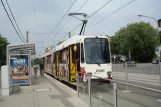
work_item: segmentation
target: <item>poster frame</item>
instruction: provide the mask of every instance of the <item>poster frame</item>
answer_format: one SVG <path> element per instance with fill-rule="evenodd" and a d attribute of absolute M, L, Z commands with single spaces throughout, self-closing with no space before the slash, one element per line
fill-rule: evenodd
<path fill-rule="evenodd" d="M 29 82 L 27 83 L 17 83 L 15 84 L 24 85 L 31 85 L 31 59 L 30 54 L 9 54 L 9 66 L 11 67 L 10 63 L 11 57 L 12 56 L 17 56 L 24 55 L 28 56 L 28 69 L 29 77 L 28 78 Z M 12 84 L 13 84 L 13 83 L 12 82 Z"/>

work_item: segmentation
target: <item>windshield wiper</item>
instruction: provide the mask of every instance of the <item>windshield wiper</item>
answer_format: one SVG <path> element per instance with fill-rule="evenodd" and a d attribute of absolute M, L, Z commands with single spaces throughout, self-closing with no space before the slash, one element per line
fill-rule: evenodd
<path fill-rule="evenodd" d="M 94 58 L 97 65 L 98 64 L 99 67 L 100 65 L 100 63 L 96 60 L 98 59 L 98 55 L 95 55 L 91 60 L 92 62 Z"/>

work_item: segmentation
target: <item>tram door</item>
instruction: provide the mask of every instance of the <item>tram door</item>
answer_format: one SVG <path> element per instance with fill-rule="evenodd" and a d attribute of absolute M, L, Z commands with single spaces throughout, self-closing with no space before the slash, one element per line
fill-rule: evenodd
<path fill-rule="evenodd" d="M 77 43 L 75 48 L 75 45 L 73 45 L 69 46 L 70 50 L 69 55 L 69 60 L 70 64 L 69 62 L 70 67 L 69 65 L 69 72 L 70 70 L 69 75 L 69 81 L 74 82 L 76 81 L 76 70 L 79 71 L 80 67 L 80 59 L 79 61 L 80 53 L 80 45 L 78 44 Z"/>
<path fill-rule="evenodd" d="M 45 64 L 44 68 L 46 73 L 47 73 L 47 55 L 45 58 Z"/>
<path fill-rule="evenodd" d="M 55 65 L 56 73 L 56 77 L 59 77 L 59 69 L 58 56 L 58 52 L 54 53 L 56 54 L 56 58 L 55 62 L 56 60 Z"/>

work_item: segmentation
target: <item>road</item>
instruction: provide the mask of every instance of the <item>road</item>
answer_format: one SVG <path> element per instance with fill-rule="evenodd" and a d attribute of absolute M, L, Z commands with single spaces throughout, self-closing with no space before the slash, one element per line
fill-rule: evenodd
<path fill-rule="evenodd" d="M 120 81 L 131 83 L 147 87 L 158 89 L 160 89 L 161 85 L 161 79 L 159 69 L 159 65 L 157 64 L 137 64 L 136 67 L 125 67 L 124 69 L 123 64 L 113 64 L 112 67 L 113 65 L 113 70 L 112 75 L 113 73 L 113 79 Z"/>
<path fill-rule="evenodd" d="M 134 87 L 130 87 L 128 88 L 132 91 L 130 92 L 124 92 L 126 86 L 120 85 L 122 84 L 117 84 L 118 86 L 118 93 L 117 91 L 118 97 L 118 107 L 160 107 L 161 103 L 161 102 L 157 101 L 160 97 L 161 99 L 161 93 L 156 93 L 150 92 L 146 90 L 141 89 Z M 113 107 L 114 103 L 113 92 L 113 83 L 109 84 L 102 84 L 94 82 L 93 82 L 91 86 L 92 104 L 93 107 Z M 88 91 L 87 84 L 84 84 L 85 88 L 83 88 L 83 85 L 81 86 L 80 91 L 80 97 L 86 101 L 88 101 Z"/>
<path fill-rule="evenodd" d="M 153 64 L 137 64 L 136 67 L 124 67 L 123 64 L 113 64 L 112 68 L 113 72 L 113 79 L 116 80 L 123 82 L 128 82 L 126 81 L 127 79 L 129 84 L 130 83 L 146 87 L 151 88 L 158 90 L 161 90 L 160 79 L 159 65 Z M 127 85 L 125 85 L 117 83 L 118 89 L 117 93 L 118 95 L 118 107 L 160 107 L 161 103 L 161 101 L 157 99 L 161 99 L 161 93 L 149 91 L 150 90 L 145 89 L 137 88 L 139 87 L 128 86 L 129 92 L 126 91 Z M 114 106 L 113 87 L 113 83 L 109 84 L 102 83 L 92 82 L 91 86 L 92 104 L 93 107 L 112 107 Z M 88 88 L 87 84 L 83 83 L 79 89 L 80 89 L 80 97 L 86 101 L 88 101 Z M 126 78 L 128 75 L 128 79 Z"/>
<path fill-rule="evenodd" d="M 150 75 L 140 74 L 132 73 L 118 72 L 113 72 L 113 79 L 116 80 L 117 80 L 125 82 L 129 81 L 128 82 L 137 84 L 148 87 L 157 87 L 157 90 L 161 85 L 160 76 L 156 75 Z"/>
<path fill-rule="evenodd" d="M 113 70 L 113 79 L 116 80 L 123 82 L 127 82 L 126 80 L 127 80 L 126 76 L 128 76 L 128 84 L 129 83 L 158 90 L 160 90 L 161 92 L 160 78 L 159 65 L 153 64 L 137 64 L 136 67 L 125 67 L 121 64 L 113 64 L 112 68 Z M 128 86 L 128 90 L 130 90 L 129 92 L 125 89 L 127 89 L 127 85 L 125 85 L 117 83 L 118 91 L 117 89 L 118 103 L 118 107 L 160 107 L 161 103 L 161 93 L 148 90 L 149 89 L 144 89 L 132 86 Z M 113 87 L 113 83 L 109 84 L 105 83 L 92 82 L 91 87 L 92 103 L 92 107 L 112 107 L 114 106 Z M 79 89 L 80 91 L 80 97 L 84 100 L 88 102 L 88 88 L 87 83 L 81 83 L 81 85 Z M 125 74 L 129 73 L 128 74 L 128 75 Z"/>

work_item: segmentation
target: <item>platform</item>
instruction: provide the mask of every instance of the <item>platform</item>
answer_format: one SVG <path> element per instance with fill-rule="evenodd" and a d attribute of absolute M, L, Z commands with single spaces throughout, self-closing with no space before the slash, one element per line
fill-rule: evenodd
<path fill-rule="evenodd" d="M 32 85 L 30 86 L 20 86 L 20 91 L 12 93 L 12 95 L 8 97 L 0 97 L 0 107 L 88 107 L 88 103 L 86 102 L 85 102 L 78 97 L 76 91 L 70 88 L 62 83 L 51 77 L 45 74 L 45 76 L 44 78 L 40 78 L 39 74 L 38 77 L 38 79 L 34 79 L 33 75 L 32 78 Z"/>

